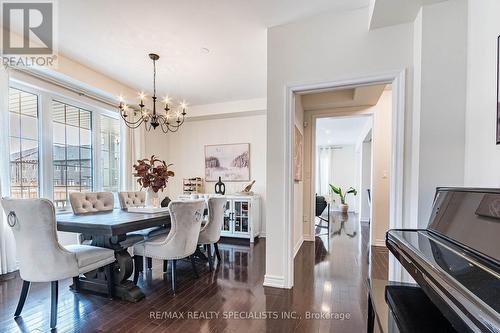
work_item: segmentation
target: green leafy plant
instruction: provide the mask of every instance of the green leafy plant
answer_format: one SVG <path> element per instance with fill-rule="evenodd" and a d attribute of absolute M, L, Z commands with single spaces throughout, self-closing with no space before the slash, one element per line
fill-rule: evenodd
<path fill-rule="evenodd" d="M 338 187 L 332 184 L 329 184 L 331 192 L 336 194 L 340 197 L 341 203 L 345 205 L 346 203 L 346 198 L 348 194 L 353 194 L 355 197 L 357 194 L 357 190 L 352 187 L 350 187 L 346 190 L 343 191 L 339 185 Z"/>

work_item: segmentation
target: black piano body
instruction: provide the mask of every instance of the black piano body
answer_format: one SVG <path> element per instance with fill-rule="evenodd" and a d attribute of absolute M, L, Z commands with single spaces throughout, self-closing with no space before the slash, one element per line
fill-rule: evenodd
<path fill-rule="evenodd" d="M 448 320 L 457 332 L 500 332 L 500 189 L 454 188 L 437 188 L 429 224 L 426 229 L 417 229 L 407 230 L 395 229 L 387 231 L 386 244 L 389 249 L 418 284 L 431 301 Z"/>

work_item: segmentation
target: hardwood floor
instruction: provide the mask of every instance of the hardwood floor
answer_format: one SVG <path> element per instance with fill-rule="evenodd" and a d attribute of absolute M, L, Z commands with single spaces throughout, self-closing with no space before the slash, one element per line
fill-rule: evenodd
<path fill-rule="evenodd" d="M 69 289 L 72 280 L 60 281 L 58 332 L 282 332 L 361 332 L 365 330 L 367 304 L 365 283 L 369 270 L 367 262 L 368 225 L 359 224 L 355 215 L 350 215 L 346 218 L 333 213 L 331 227 L 332 236 L 317 236 L 315 242 L 305 242 L 295 259 L 295 287 L 291 290 L 262 287 L 265 265 L 265 239 L 251 245 L 225 243 L 220 246 L 222 261 L 211 274 L 208 270 L 208 263 L 198 262 L 200 278 L 194 279 L 190 261 L 178 261 L 177 295 L 172 296 L 169 271 L 163 280 L 161 261 L 153 261 L 153 269 L 139 279 L 139 284 L 146 294 L 146 299 L 134 304 L 119 300 L 109 300 L 103 296 L 73 293 Z M 50 288 L 48 283 L 33 283 L 22 316 L 15 320 L 12 318 L 23 282 L 16 275 L 13 279 L 0 280 L 0 332 L 45 332 L 49 330 L 50 304 Z M 374 249 L 371 253 L 373 263 L 371 270 L 373 275 L 387 276 L 387 251 Z M 326 315 L 339 316 L 335 319 L 307 319 L 307 312 L 317 316 Z M 250 316 L 254 319 L 243 319 Z M 286 315 L 294 317 L 286 319 Z"/>

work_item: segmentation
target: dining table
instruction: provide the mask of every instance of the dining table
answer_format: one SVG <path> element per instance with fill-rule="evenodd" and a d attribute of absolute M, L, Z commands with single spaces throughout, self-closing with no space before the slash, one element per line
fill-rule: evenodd
<path fill-rule="evenodd" d="M 111 210 L 113 211 L 82 214 L 65 213 L 56 215 L 57 231 L 80 233 L 89 245 L 113 249 L 115 253 L 116 261 L 111 275 L 114 281 L 113 296 L 135 303 L 145 297 L 140 288 L 129 279 L 133 272 L 133 260 L 126 247 L 127 234 L 147 228 L 170 225 L 170 216 L 168 211 L 149 213 L 139 213 L 118 209 Z M 70 288 L 76 291 L 84 291 L 102 294 L 107 292 L 107 282 L 108 278 L 104 269 L 97 269 L 75 278 Z"/>

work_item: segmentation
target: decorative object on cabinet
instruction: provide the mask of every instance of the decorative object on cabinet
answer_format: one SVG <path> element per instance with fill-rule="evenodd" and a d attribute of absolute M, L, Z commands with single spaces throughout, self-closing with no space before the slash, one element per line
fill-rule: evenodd
<path fill-rule="evenodd" d="M 222 181 L 220 176 L 219 179 L 217 183 L 215 185 L 215 193 L 218 194 L 224 195 L 225 193 L 225 185 Z"/>
<path fill-rule="evenodd" d="M 254 194 L 252 190 L 251 192 L 251 189 L 255 183 L 257 181 L 253 180 L 252 182 L 244 187 L 242 191 L 235 193 L 238 195 L 248 195 L 250 196 Z"/>
<path fill-rule="evenodd" d="M 254 242 L 254 238 L 260 234 L 261 221 L 260 208 L 260 198 L 257 194 L 250 196 L 226 196 L 227 200 L 224 215 L 224 223 L 223 221 L 221 236 L 224 237 L 247 238 L 252 243 Z"/>
<path fill-rule="evenodd" d="M 169 177 L 172 177 L 176 174 L 168 168 L 173 164 L 167 164 L 166 162 L 159 159 L 153 154 L 150 159 L 137 160 L 138 163 L 133 165 L 135 172 L 133 176 L 137 178 L 138 184 L 143 188 L 147 189 L 145 206 L 149 207 L 153 206 L 153 201 L 158 198 L 158 191 L 163 191 L 167 184 Z"/>
<path fill-rule="evenodd" d="M 303 179 L 303 134 L 302 134 L 297 126 L 295 126 L 294 147 L 294 181 L 302 181 Z"/>
<path fill-rule="evenodd" d="M 183 181 L 183 193 L 186 194 L 195 194 L 202 193 L 203 191 L 203 178 L 199 177 L 195 177 L 191 178 L 184 178 Z"/>
<path fill-rule="evenodd" d="M 205 175 L 206 181 L 216 181 L 220 176 L 223 181 L 250 181 L 250 143 L 245 143 L 243 144 L 205 145 Z"/>

